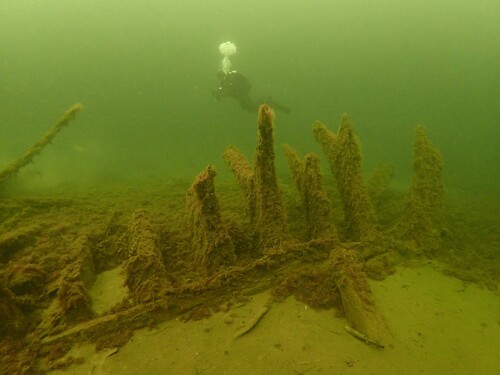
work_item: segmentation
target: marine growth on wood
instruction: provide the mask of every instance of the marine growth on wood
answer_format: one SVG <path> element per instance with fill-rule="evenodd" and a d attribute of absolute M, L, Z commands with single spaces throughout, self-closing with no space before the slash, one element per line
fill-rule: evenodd
<path fill-rule="evenodd" d="M 254 154 L 253 171 L 243 155 L 234 147 L 228 148 L 224 154 L 224 158 L 229 166 L 234 172 L 244 192 L 252 221 L 255 235 L 255 246 L 260 254 L 270 254 L 282 251 L 282 243 L 286 230 L 286 214 L 281 191 L 278 185 L 275 164 L 274 136 L 275 116 L 273 111 L 268 105 L 264 104 L 259 107 L 258 118 L 257 146 Z"/>
<path fill-rule="evenodd" d="M 316 139 L 320 144 L 327 157 L 329 165 L 335 180 L 342 202 L 346 227 L 345 236 L 352 241 L 358 241 L 371 234 L 375 229 L 375 216 L 369 198 L 362 173 L 361 164 L 362 157 L 359 142 L 354 133 L 353 127 L 346 114 L 344 114 L 337 134 L 330 131 L 325 125 L 320 122 L 316 122 L 313 127 L 313 132 Z"/>

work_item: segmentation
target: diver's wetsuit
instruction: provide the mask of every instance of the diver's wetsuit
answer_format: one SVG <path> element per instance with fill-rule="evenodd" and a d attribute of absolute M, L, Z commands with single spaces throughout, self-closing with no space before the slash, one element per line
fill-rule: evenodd
<path fill-rule="evenodd" d="M 278 110 L 288 113 L 290 112 L 290 108 L 278 104 L 270 98 L 255 103 L 250 96 L 251 84 L 242 74 L 235 71 L 231 71 L 226 74 L 219 70 L 217 74 L 219 81 L 219 87 L 213 93 L 214 97 L 218 100 L 224 97 L 231 97 L 237 100 L 241 108 L 250 113 L 255 113 L 261 103 L 265 103 Z"/>

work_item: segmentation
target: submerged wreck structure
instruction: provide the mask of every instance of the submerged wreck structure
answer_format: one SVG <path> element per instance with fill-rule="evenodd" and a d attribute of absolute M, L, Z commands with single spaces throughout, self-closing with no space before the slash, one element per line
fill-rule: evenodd
<path fill-rule="evenodd" d="M 70 107 L 49 131 L 31 147 L 29 148 L 27 152 L 20 157 L 5 168 L 4 170 L 0 171 L 0 192 L 1 194 L 2 185 L 6 184 L 9 180 L 16 176 L 22 168 L 31 163 L 36 155 L 40 154 L 44 147 L 51 143 L 55 136 L 73 120 L 82 109 L 82 105 L 78 103 Z"/>
<path fill-rule="evenodd" d="M 425 128 L 418 124 L 415 130 L 413 173 L 412 181 L 406 196 L 404 213 L 400 218 L 395 231 L 396 235 L 403 239 L 412 241 L 413 247 L 417 252 L 424 251 L 427 255 L 431 255 L 439 249 L 445 228 L 444 207 L 444 189 L 442 178 L 443 161 L 440 152 L 433 147 L 427 136 Z"/>
<path fill-rule="evenodd" d="M 274 143 L 274 128 L 275 116 L 273 110 L 268 105 L 263 105 L 259 108 L 258 119 L 258 141 L 254 156 L 253 169 L 243 155 L 234 147 L 228 148 L 224 154 L 224 159 L 236 176 L 244 192 L 256 241 L 255 246 L 258 254 L 270 254 L 283 251 L 282 244 L 283 238 L 286 231 L 286 215 L 280 189 L 278 185 L 274 160 L 275 156 Z"/>
<path fill-rule="evenodd" d="M 391 334 L 376 306 L 367 281 L 368 275 L 382 278 L 393 271 L 398 252 L 411 247 L 417 253 L 431 253 L 438 248 L 443 224 L 443 184 L 441 178 L 442 161 L 438 151 L 431 146 L 423 127 L 417 127 L 414 154 L 414 177 L 398 222 L 390 227 L 381 227 L 372 197 L 379 197 L 390 180 L 391 168 L 383 168 L 374 174 L 376 181 L 366 183 L 362 173 L 360 143 L 346 114 L 336 134 L 320 122 L 313 124 L 313 133 L 323 150 L 331 170 L 343 217 L 333 220 L 333 205 L 318 155 L 309 153 L 302 157 L 288 144 L 283 147 L 295 188 L 284 191 L 277 178 L 275 162 L 275 114 L 265 103 L 258 110 L 257 141 L 252 164 L 234 145 L 226 149 L 223 158 L 234 174 L 242 192 L 244 215 L 228 220 L 222 208 L 226 196 L 216 190 L 214 165 L 210 165 L 196 177 L 182 199 L 169 198 L 168 204 L 158 192 L 145 204 L 142 190 L 116 210 L 117 202 L 61 196 L 26 202 L 7 197 L 0 202 L 0 356 L 11 374 L 63 368 L 78 360 L 66 355 L 74 342 L 85 340 L 95 342 L 98 348 L 111 348 L 124 345 L 131 336 L 133 329 L 176 317 L 199 319 L 243 301 L 259 291 L 272 289 L 273 300 L 278 301 L 292 294 L 312 307 L 337 309 L 347 320 L 346 331 L 368 344 L 380 349 L 391 341 Z M 127 291 L 113 306 L 99 311 L 91 291 L 97 276 L 120 268 Z M 305 233 L 289 232 L 285 194 L 299 194 Z M 0 174 L 0 183 L 9 178 L 51 139 L 44 138 L 31 151 Z M 65 114 L 58 129 L 68 122 L 81 107 L 76 105 Z"/>
<path fill-rule="evenodd" d="M 346 114 L 344 114 L 337 135 L 327 129 L 325 125 L 319 122 L 315 123 L 313 127 L 313 132 L 316 139 L 320 144 L 327 157 L 330 168 L 335 180 L 338 191 L 340 195 L 346 224 L 345 237 L 352 241 L 359 241 L 371 235 L 375 229 L 375 216 L 368 195 L 361 169 L 361 152 L 358 140 L 354 133 L 354 130 Z"/>

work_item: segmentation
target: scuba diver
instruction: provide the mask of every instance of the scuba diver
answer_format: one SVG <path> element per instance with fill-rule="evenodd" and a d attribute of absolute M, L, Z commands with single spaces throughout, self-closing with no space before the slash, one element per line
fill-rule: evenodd
<path fill-rule="evenodd" d="M 217 100 L 220 100 L 225 97 L 232 97 L 237 101 L 241 108 L 248 112 L 252 113 L 256 112 L 260 104 L 265 103 L 267 104 L 276 110 L 281 111 L 288 114 L 291 110 L 287 107 L 278 103 L 270 97 L 268 97 L 263 100 L 254 101 L 250 95 L 251 85 L 247 78 L 240 73 L 233 70 L 225 73 L 220 69 L 217 74 L 219 86 L 216 90 L 212 90 L 213 97 Z"/>
<path fill-rule="evenodd" d="M 287 107 L 279 104 L 270 97 L 263 100 L 254 101 L 250 95 L 251 85 L 247 78 L 240 73 L 234 70 L 231 70 L 231 62 L 229 57 L 236 54 L 237 48 L 232 42 L 226 42 L 219 45 L 219 50 L 223 57 L 220 68 L 217 73 L 219 84 L 218 88 L 215 90 L 211 90 L 213 96 L 216 100 L 220 100 L 225 97 L 232 97 L 237 101 L 241 108 L 248 112 L 252 113 L 256 112 L 260 104 L 265 103 L 277 110 L 282 112 L 289 113 L 290 109 Z"/>

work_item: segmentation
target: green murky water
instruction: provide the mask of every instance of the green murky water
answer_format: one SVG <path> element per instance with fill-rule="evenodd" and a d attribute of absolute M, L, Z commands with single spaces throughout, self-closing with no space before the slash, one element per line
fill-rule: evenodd
<path fill-rule="evenodd" d="M 215 180 L 224 219 L 239 230 L 231 232 L 237 245 L 248 233 L 234 223 L 247 221 L 240 192 L 222 157 L 225 147 L 235 145 L 250 159 L 256 143 L 256 113 L 247 113 L 231 98 L 215 101 L 211 91 L 218 88 L 217 72 L 223 61 L 218 45 L 231 40 L 238 49 L 230 58 L 232 68 L 250 80 L 252 101 L 268 97 L 292 109 L 290 113 L 276 112 L 276 165 L 288 212 L 288 236 L 297 240 L 303 227 L 303 215 L 280 144 L 288 143 L 302 155 L 313 150 L 321 157 L 330 197 L 336 194 L 325 156 L 312 134 L 312 123 L 319 119 L 335 132 L 342 113 L 347 112 L 362 145 L 366 175 L 380 162 L 394 165 L 395 174 L 385 201 L 377 207 L 379 229 L 388 234 L 403 206 L 403 196 L 411 181 L 414 129 L 417 123 L 425 124 L 430 141 L 443 155 L 446 223 L 439 231 L 443 245 L 432 260 L 446 276 L 456 277 L 447 289 L 433 274 L 402 268 L 375 288 L 377 302 L 393 327 L 398 344 L 386 351 L 388 359 L 352 346 L 330 329 L 306 338 L 313 330 L 300 330 L 297 321 L 309 308 L 298 304 L 283 342 L 301 343 L 294 349 L 270 338 L 277 333 L 268 329 L 255 347 L 235 347 L 247 364 L 222 346 L 210 344 L 216 355 L 202 347 L 192 360 L 189 353 L 213 327 L 184 324 L 196 334 L 179 352 L 178 336 L 169 333 L 172 347 L 163 347 L 169 355 L 177 351 L 179 365 L 171 363 L 178 373 L 221 373 L 220 367 L 251 371 L 257 357 L 268 373 L 275 363 L 277 373 L 306 372 L 302 364 L 319 373 L 332 360 L 338 368 L 385 369 L 386 374 L 404 371 L 446 373 L 485 373 L 494 368 L 498 309 L 500 173 L 499 120 L 500 2 L 492 0 L 375 0 L 245 1 L 225 0 L 0 0 L 0 172 L 36 142 L 72 104 L 81 102 L 85 109 L 20 174 L 0 203 L 0 287 L 3 317 L 15 317 L 2 327 L 20 333 L 25 316 L 35 316 L 47 306 L 25 304 L 31 300 L 15 299 L 7 287 L 42 277 L 29 270 L 48 269 L 53 282 L 77 238 L 87 238 L 94 245 L 97 278 L 111 267 L 103 261 L 122 252 L 122 234 L 128 231 L 130 213 L 141 207 L 150 211 L 168 257 L 189 254 L 177 249 L 180 242 L 166 234 L 180 232 L 187 245 L 189 233 L 183 226 L 185 192 L 191 180 L 209 164 L 215 164 L 220 176 Z M 0 343 L 0 352 L 9 354 L 12 368 L 24 362 L 34 366 L 30 344 L 10 338 Z M 123 372 L 129 359 L 137 367 L 137 357 L 127 355 L 129 345 L 112 358 Z M 397 249 L 394 263 L 412 265 L 413 257 Z M 71 366 L 68 373 L 102 371 L 88 356 L 89 371 Z M 158 360 L 159 346 L 154 342 L 145 361 Z M 224 342 L 228 321 L 220 320 L 222 337 L 213 336 L 213 342 Z M 261 357 L 264 341 L 280 354 Z M 335 198 L 335 224 L 342 223 L 341 204 Z M 328 324 L 346 324 L 328 311 Z M 281 316 L 271 325 L 278 330 L 287 326 Z M 309 341 L 318 344 L 302 362 Z M 318 329 L 319 317 L 307 318 Z M 43 297 L 56 299 L 52 288 Z M 173 262 L 174 272 L 185 272 Z"/>
<path fill-rule="evenodd" d="M 497 16 L 500 10 L 497 1 L 333 1 L 200 1 L 50 0 L 46 1 L 4 0 L 0 3 L 0 168 L 19 155 L 45 132 L 68 106 L 79 101 L 86 107 L 76 122 L 58 136 L 55 142 L 23 174 L 41 184 L 96 182 L 150 176 L 176 175 L 190 178 L 212 162 L 223 174 L 227 173 L 221 156 L 225 147 L 232 143 L 250 155 L 255 144 L 255 115 L 242 111 L 234 100 L 214 101 L 209 90 L 217 86 L 216 72 L 222 59 L 217 46 L 228 40 L 236 44 L 239 52 L 231 57 L 232 67 L 250 79 L 253 98 L 270 96 L 292 108 L 291 114 L 277 114 L 277 144 L 289 143 L 301 152 L 320 151 L 311 134 L 311 123 L 318 118 L 335 130 L 342 112 L 348 112 L 361 139 L 367 172 L 380 161 L 395 164 L 396 178 L 406 182 L 411 172 L 412 129 L 417 122 L 427 126 L 430 138 L 443 153 L 447 183 L 478 188 L 500 186 L 498 134 L 500 111 L 498 100 L 500 50 L 495 43 L 500 37 Z M 283 171 L 287 171 L 281 153 L 277 154 Z"/>

